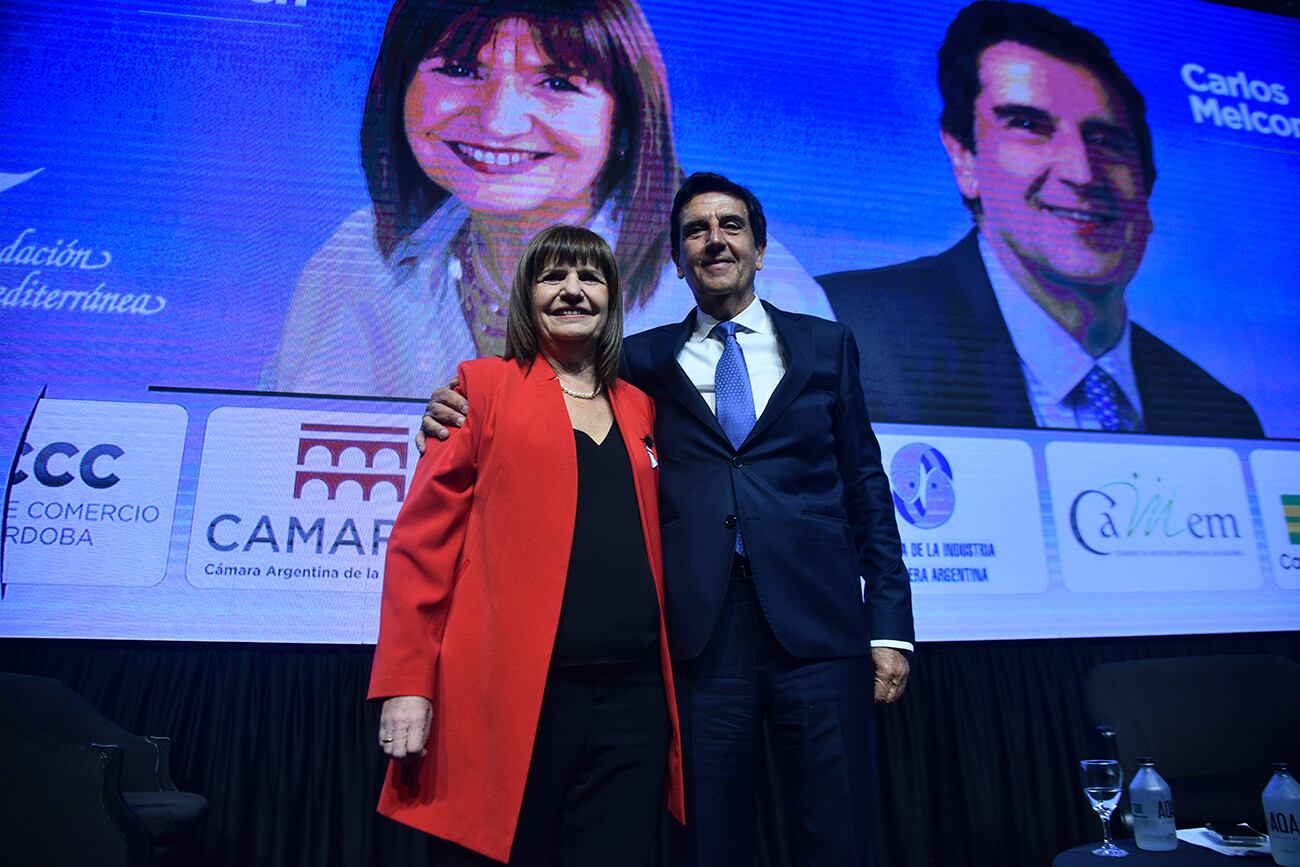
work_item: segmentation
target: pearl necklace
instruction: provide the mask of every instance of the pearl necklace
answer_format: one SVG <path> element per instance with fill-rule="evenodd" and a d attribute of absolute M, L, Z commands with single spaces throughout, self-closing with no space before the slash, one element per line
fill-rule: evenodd
<path fill-rule="evenodd" d="M 557 376 L 557 380 L 563 393 L 576 399 L 589 400 L 595 399 L 602 392 L 602 385 L 598 383 L 595 389 L 589 392 L 581 392 L 568 388 Z"/>

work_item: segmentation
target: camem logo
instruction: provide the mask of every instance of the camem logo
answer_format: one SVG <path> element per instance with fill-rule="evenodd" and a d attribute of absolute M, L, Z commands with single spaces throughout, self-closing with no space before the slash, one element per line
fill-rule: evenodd
<path fill-rule="evenodd" d="M 1077 543 L 1094 555 L 1159 556 L 1183 555 L 1213 546 L 1226 546 L 1235 552 L 1242 537 L 1241 526 L 1236 515 L 1230 511 L 1204 511 L 1184 507 L 1174 493 L 1166 489 L 1160 477 L 1146 478 L 1135 472 L 1130 479 L 1119 479 L 1082 491 L 1073 498 L 1069 514 L 1071 531 Z"/>

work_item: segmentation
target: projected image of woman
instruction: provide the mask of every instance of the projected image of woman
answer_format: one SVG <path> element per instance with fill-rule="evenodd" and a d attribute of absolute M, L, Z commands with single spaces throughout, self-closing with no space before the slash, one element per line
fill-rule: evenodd
<path fill-rule="evenodd" d="M 504 345 L 506 299 L 511 275 L 521 252 L 541 228 L 561 221 L 589 227 L 613 246 L 626 287 L 627 333 L 682 319 L 694 301 L 668 260 L 670 199 L 682 174 L 675 156 L 666 73 L 654 36 L 635 0 L 575 0 L 571 2 L 399 0 L 390 13 L 371 80 L 362 123 L 360 152 L 373 206 L 354 213 L 308 263 L 296 288 L 277 351 L 263 370 L 261 388 L 303 392 L 421 396 L 450 376 L 463 358 L 499 354 Z M 779 243 L 770 242 L 758 288 L 761 295 L 784 309 L 833 316 L 821 288 Z"/>

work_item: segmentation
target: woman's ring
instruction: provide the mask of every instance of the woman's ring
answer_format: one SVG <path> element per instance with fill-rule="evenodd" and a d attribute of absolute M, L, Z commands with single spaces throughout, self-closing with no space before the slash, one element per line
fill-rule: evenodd
<path fill-rule="evenodd" d="M 394 738 L 389 737 L 391 738 L 386 738 L 382 739 L 382 743 L 386 744 L 394 742 Z"/>

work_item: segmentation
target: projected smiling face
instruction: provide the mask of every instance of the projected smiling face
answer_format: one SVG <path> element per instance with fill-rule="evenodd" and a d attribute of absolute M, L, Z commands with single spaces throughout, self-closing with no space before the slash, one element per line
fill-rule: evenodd
<path fill-rule="evenodd" d="M 597 82 L 557 66 L 535 41 L 527 21 L 511 19 L 502 22 L 473 59 L 431 55 L 420 62 L 404 96 L 405 134 L 418 163 L 430 179 L 476 211 L 494 214 L 532 213 L 540 220 L 579 219 L 593 207 L 592 191 L 608 154 L 615 105 L 613 97 Z"/>
<path fill-rule="evenodd" d="M 962 194 L 981 203 L 980 228 L 1005 261 L 1010 253 L 1013 273 L 1023 268 L 1038 283 L 1095 292 L 1122 291 L 1139 266 L 1151 229 L 1147 190 L 1135 135 L 1120 98 L 1090 70 L 1017 43 L 1003 42 L 986 49 L 979 57 L 980 92 L 974 104 L 974 153 L 965 150 L 954 138 L 944 136 Z"/>

